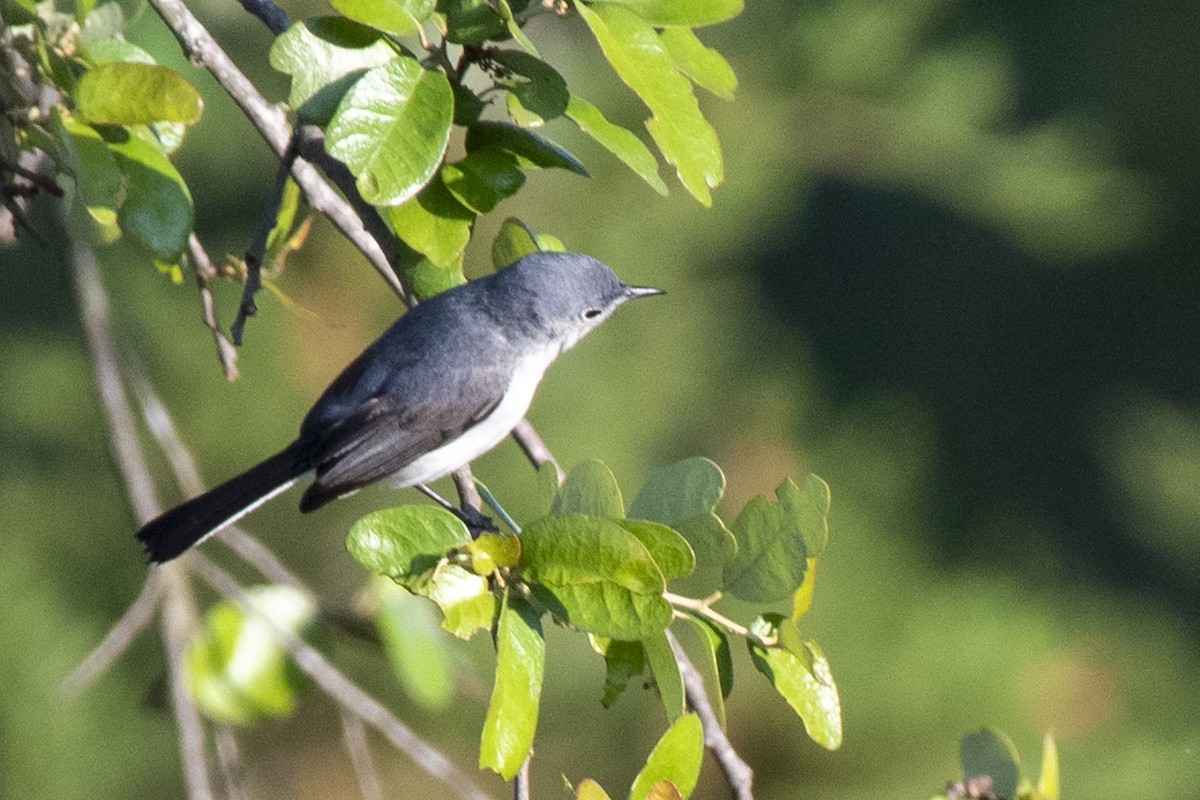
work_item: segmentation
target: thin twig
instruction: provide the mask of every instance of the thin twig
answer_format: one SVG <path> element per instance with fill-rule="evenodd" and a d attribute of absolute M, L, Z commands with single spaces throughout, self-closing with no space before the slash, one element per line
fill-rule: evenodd
<path fill-rule="evenodd" d="M 526 757 L 520 769 L 514 778 L 513 789 L 513 794 L 514 800 L 530 800 L 531 794 L 530 784 L 531 772 L 532 751 Z"/>
<path fill-rule="evenodd" d="M 712 753 L 723 773 L 734 800 L 753 800 L 752 786 L 753 772 L 749 765 L 739 756 L 726 735 L 709 700 L 703 679 L 672 632 L 667 629 L 666 634 L 684 683 L 685 695 L 689 706 L 701 720 L 706 748 Z"/>
<path fill-rule="evenodd" d="M 214 298 L 208 282 L 217 276 L 217 272 L 207 252 L 194 232 L 188 237 L 188 251 L 195 275 L 202 308 L 202 320 L 211 333 L 216 347 L 218 360 L 222 366 L 227 381 L 234 382 L 239 376 L 237 365 L 237 350 L 224 334 L 216 317 Z"/>
<path fill-rule="evenodd" d="M 383 800 L 383 792 L 371 753 L 364 725 L 360 718 L 344 710 L 340 714 L 343 741 L 347 750 L 360 790 L 363 800 Z"/>
<path fill-rule="evenodd" d="M 161 596 L 161 583 L 153 571 L 144 582 L 140 593 L 118 621 L 110 629 L 105 637 L 59 685 L 59 694 L 66 701 L 74 700 L 116 661 L 153 619 L 158 609 Z"/>
<path fill-rule="evenodd" d="M 420 738 L 376 699 L 356 685 L 318 651 L 293 634 L 267 621 L 280 644 L 304 673 L 327 694 L 347 710 L 381 733 L 396 748 L 407 755 L 426 773 L 445 784 L 461 797 L 471 800 L 485 800 L 488 796 L 480 789 L 443 754 Z M 187 563 L 194 574 L 248 613 L 258 613 L 238 581 L 200 552 L 192 551 L 187 557 Z"/>
<path fill-rule="evenodd" d="M 558 483 L 561 484 L 565 478 L 565 473 L 545 443 L 527 419 L 522 419 L 513 430 L 512 435 L 534 467 L 539 469 L 545 464 L 552 464 L 555 470 Z"/>
<path fill-rule="evenodd" d="M 217 725 L 215 731 L 214 740 L 216 745 L 217 759 L 221 769 L 225 791 L 225 800 L 249 800 L 249 795 L 245 787 L 244 766 L 236 737 L 231 727 L 227 725 Z"/>
<path fill-rule="evenodd" d="M 239 107 L 277 155 L 282 156 L 291 138 L 285 116 L 279 108 L 267 102 L 181 0 L 149 0 L 150 4 L 172 32 L 193 64 L 208 70 Z M 365 228 L 363 222 L 347 202 L 330 187 L 309 162 L 297 159 L 292 172 L 312 208 L 323 214 L 365 255 L 376 270 L 398 296 L 404 298 L 406 293 L 386 255 L 387 243 L 378 241 Z"/>
<path fill-rule="evenodd" d="M 131 503 L 140 522 L 146 522 L 161 512 L 161 506 L 137 442 L 133 414 L 122 386 L 107 297 L 99 276 L 99 266 L 94 252 L 79 240 L 71 238 L 70 257 L 82 326 L 91 351 L 94 375 L 108 425 L 110 442 Z M 212 800 L 213 795 L 204 743 L 204 729 L 198 711 L 188 695 L 184 683 L 184 652 L 196 623 L 195 605 L 182 566 L 175 564 L 159 568 L 156 580 L 161 583 L 164 598 L 161 631 L 170 667 L 169 676 L 170 695 L 179 738 L 180 754 L 188 800 Z"/>

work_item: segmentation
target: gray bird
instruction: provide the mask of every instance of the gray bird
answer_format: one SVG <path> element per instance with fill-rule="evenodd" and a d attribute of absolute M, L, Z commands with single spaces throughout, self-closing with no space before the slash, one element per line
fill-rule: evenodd
<path fill-rule="evenodd" d="M 152 562 L 166 562 L 285 490 L 310 473 L 314 478 L 300 500 L 300 511 L 307 512 L 379 480 L 398 488 L 424 485 L 450 473 L 495 447 L 525 415 L 547 366 L 630 299 L 663 293 L 657 289 L 627 286 L 605 265 L 585 255 L 543 252 L 526 256 L 511 266 L 438 295 L 412 308 L 361 354 L 329 386 L 303 420 L 297 440 L 253 468 L 148 522 L 137 534 Z"/>

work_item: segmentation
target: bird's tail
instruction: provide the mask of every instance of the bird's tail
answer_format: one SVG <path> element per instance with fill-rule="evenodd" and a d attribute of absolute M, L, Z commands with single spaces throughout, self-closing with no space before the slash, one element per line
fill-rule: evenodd
<path fill-rule="evenodd" d="M 151 562 L 160 563 L 173 559 L 208 536 L 235 521 L 292 485 L 309 467 L 300 456 L 298 442 L 234 478 L 168 511 L 146 524 L 137 534 Z"/>

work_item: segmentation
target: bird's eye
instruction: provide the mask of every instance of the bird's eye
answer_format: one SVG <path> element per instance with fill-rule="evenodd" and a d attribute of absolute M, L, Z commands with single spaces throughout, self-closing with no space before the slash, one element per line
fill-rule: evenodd
<path fill-rule="evenodd" d="M 590 308 L 583 311 L 582 315 L 584 319 L 592 319 L 598 316 L 602 313 L 601 309 L 594 308 Z"/>

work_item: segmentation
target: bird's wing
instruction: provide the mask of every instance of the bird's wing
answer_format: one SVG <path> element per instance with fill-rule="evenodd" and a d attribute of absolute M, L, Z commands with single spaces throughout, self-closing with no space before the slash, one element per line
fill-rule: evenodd
<path fill-rule="evenodd" d="M 426 453 L 455 438 L 488 416 L 502 398 L 501 394 L 454 397 L 434 397 L 421 402 L 386 394 L 369 399 L 322 439 L 315 459 L 316 469 L 315 481 L 307 488 L 301 501 L 301 510 L 305 512 L 313 510 L 336 498 L 393 474 Z"/>

